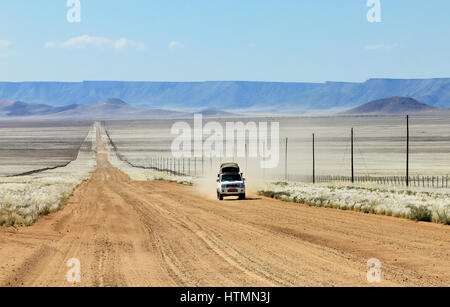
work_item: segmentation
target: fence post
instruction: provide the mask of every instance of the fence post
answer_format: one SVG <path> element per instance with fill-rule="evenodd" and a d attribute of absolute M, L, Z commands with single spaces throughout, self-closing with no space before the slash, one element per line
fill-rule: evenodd
<path fill-rule="evenodd" d="M 409 187 L 409 145 L 410 139 L 409 122 L 409 115 L 407 115 L 407 149 L 406 156 L 407 154 L 406 161 L 406 186 Z"/>
<path fill-rule="evenodd" d="M 355 181 L 354 174 L 354 130 L 355 129 L 351 128 L 351 167 L 352 179 L 352 183 L 356 182 Z"/>
<path fill-rule="evenodd" d="M 313 159 L 313 184 L 315 184 L 315 135 L 313 132 L 312 137 L 312 143 Z"/>
<path fill-rule="evenodd" d="M 289 181 L 288 180 L 288 178 L 287 171 L 288 166 L 287 162 L 288 164 L 287 158 L 288 160 L 288 137 L 286 137 L 285 155 L 285 182 Z"/>

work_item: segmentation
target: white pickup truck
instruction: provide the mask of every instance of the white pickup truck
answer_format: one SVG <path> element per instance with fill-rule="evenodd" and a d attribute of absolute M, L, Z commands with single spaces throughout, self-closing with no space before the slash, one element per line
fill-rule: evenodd
<path fill-rule="evenodd" d="M 238 196 L 240 200 L 244 200 L 246 197 L 245 180 L 242 173 L 240 173 L 240 169 L 238 164 L 234 163 L 226 163 L 221 165 L 220 172 L 218 175 L 217 184 L 217 198 L 222 201 L 224 197 L 233 196 Z"/>

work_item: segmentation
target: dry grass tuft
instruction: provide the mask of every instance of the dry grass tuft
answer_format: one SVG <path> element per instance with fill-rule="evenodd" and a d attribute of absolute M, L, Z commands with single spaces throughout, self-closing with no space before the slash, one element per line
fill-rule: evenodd
<path fill-rule="evenodd" d="M 290 202 L 294 202 L 304 204 L 311 206 L 333 208 L 344 210 L 351 210 L 368 214 L 376 214 L 409 219 L 417 221 L 433 222 L 448 225 L 450 224 L 450 199 L 449 195 L 442 191 L 436 192 L 426 191 L 410 191 L 386 189 L 375 186 L 366 186 L 330 184 L 318 184 L 316 185 L 291 182 L 287 184 L 278 184 L 280 183 L 269 184 L 258 192 L 259 195 Z"/>

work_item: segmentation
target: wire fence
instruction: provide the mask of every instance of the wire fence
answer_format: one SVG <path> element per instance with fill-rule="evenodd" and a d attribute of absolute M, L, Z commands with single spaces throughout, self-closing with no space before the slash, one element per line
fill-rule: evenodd
<path fill-rule="evenodd" d="M 154 157 L 144 161 L 138 162 L 133 162 L 129 160 L 122 154 L 120 152 L 117 146 L 111 138 L 107 129 L 105 129 L 105 133 L 110 143 L 113 150 L 116 155 L 122 162 L 126 163 L 132 167 L 153 170 L 161 172 L 172 175 L 181 176 L 186 176 L 195 177 L 203 175 L 205 172 L 205 166 L 206 158 L 180 158 L 180 159 L 161 156 Z"/>
<path fill-rule="evenodd" d="M 266 178 L 269 180 L 275 180 L 275 178 L 286 181 L 293 181 L 309 183 L 331 183 L 335 182 L 350 183 L 374 183 L 382 185 L 397 186 L 430 188 L 439 189 L 449 188 L 449 175 L 431 176 L 416 175 L 412 176 L 372 176 L 368 175 L 360 176 L 316 175 L 304 175 L 294 174 L 290 171 L 286 162 L 289 158 L 287 154 L 287 137 L 286 144 L 284 161 L 280 161 L 285 167 L 283 176 L 280 174 L 272 178 Z M 129 160 L 121 153 L 105 127 L 105 131 L 111 145 L 118 158 L 122 161 L 133 167 L 144 169 L 149 169 L 169 174 L 180 176 L 200 177 L 213 168 L 213 159 L 208 157 L 192 158 L 176 158 L 165 156 L 157 156 L 145 159 L 138 162 Z"/>
<path fill-rule="evenodd" d="M 319 175 L 315 177 L 315 183 L 330 183 L 334 182 L 351 183 L 354 181 L 354 183 L 374 183 L 382 185 L 401 186 L 407 186 L 407 176 L 355 176 L 353 181 L 351 176 L 341 176 Z M 409 176 L 409 186 L 412 187 L 435 188 L 449 188 L 449 178 L 448 174 L 443 176 Z M 313 183 L 313 176 L 294 176 L 289 176 L 289 180 L 309 183 Z"/>

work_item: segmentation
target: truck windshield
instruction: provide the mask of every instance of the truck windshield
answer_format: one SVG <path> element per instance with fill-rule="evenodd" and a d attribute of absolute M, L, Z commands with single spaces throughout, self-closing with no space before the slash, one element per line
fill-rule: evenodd
<path fill-rule="evenodd" d="M 241 177 L 240 174 L 224 174 L 226 175 L 222 175 L 222 182 L 241 181 Z"/>

